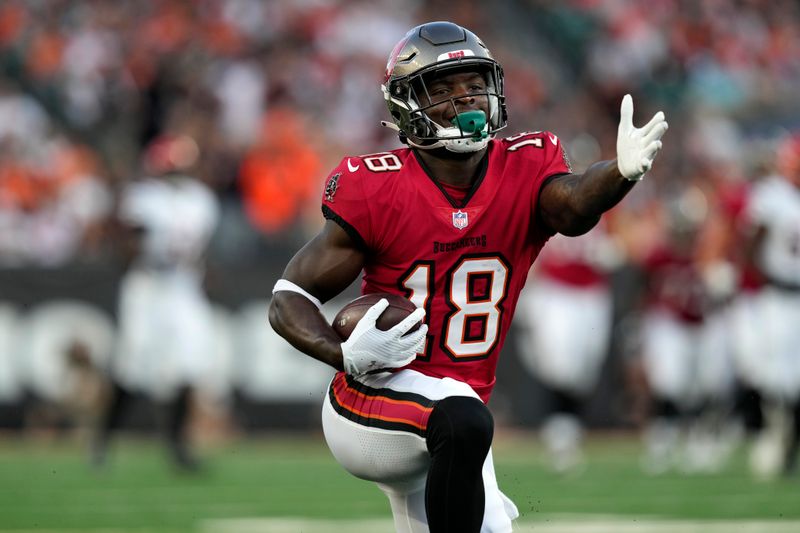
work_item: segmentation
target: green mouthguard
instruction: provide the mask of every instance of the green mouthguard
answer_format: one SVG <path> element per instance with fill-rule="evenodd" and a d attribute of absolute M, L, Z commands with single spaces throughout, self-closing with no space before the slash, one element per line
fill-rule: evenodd
<path fill-rule="evenodd" d="M 486 117 L 484 112 L 479 110 L 474 110 L 458 114 L 452 121 L 453 125 L 460 128 L 463 133 L 468 134 L 473 134 L 473 140 L 480 140 L 487 137 L 488 133 L 483 129 L 486 125 Z"/>

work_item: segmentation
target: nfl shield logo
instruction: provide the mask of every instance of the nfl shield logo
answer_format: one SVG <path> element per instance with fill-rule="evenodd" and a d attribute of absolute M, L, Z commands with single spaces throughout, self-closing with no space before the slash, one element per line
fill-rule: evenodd
<path fill-rule="evenodd" d="M 467 227 L 468 223 L 468 213 L 460 211 L 452 213 L 452 222 L 454 227 L 461 230 Z"/>

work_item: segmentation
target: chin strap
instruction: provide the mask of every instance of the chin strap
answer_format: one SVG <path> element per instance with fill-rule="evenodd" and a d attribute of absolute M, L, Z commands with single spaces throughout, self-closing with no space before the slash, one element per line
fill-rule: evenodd
<path fill-rule="evenodd" d="M 401 137 L 401 141 L 415 148 L 420 149 L 426 150 L 439 148 L 445 145 L 441 142 L 443 141 L 438 141 L 432 144 L 425 145 L 421 145 L 416 143 L 409 139 L 403 131 L 394 123 L 386 121 L 381 120 L 380 122 L 381 126 L 385 127 L 394 131 L 398 133 Z"/>

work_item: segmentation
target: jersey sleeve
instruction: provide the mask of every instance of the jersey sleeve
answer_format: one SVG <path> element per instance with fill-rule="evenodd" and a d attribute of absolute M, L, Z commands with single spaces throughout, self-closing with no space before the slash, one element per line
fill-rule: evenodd
<path fill-rule="evenodd" d="M 539 188 L 551 177 L 571 173 L 572 169 L 564 148 L 559 138 L 550 132 L 535 131 L 522 133 L 503 139 L 503 145 L 508 156 L 508 162 L 514 173 L 518 173 L 524 176 L 526 180 L 532 180 L 535 185 L 534 193 L 538 194 Z"/>
<path fill-rule="evenodd" d="M 572 169 L 564 146 L 559 138 L 550 132 L 542 132 L 540 135 L 544 148 L 542 167 L 540 175 L 542 179 L 546 179 L 552 176 L 571 173 Z"/>
<path fill-rule="evenodd" d="M 334 222 L 344 229 L 357 245 L 362 248 L 367 248 L 367 244 L 371 238 L 371 221 L 370 212 L 364 189 L 364 172 L 360 169 L 351 170 L 351 158 L 344 158 L 326 179 L 322 197 L 322 213 L 325 218 Z"/>
<path fill-rule="evenodd" d="M 532 200 L 537 207 L 536 211 L 537 215 L 537 226 L 545 237 L 553 236 L 556 232 L 547 226 L 540 216 L 539 206 L 539 197 L 544 186 L 553 178 L 559 175 L 568 174 L 572 172 L 571 165 L 568 159 L 565 148 L 558 137 L 550 132 L 545 131 L 538 134 L 543 147 L 540 165 L 540 170 L 537 177 L 537 185 L 534 190 L 535 197 Z"/>

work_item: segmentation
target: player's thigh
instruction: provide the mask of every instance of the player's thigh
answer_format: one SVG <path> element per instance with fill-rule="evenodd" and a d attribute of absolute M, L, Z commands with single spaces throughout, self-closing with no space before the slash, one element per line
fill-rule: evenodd
<path fill-rule="evenodd" d="M 751 386 L 758 387 L 760 383 L 761 356 L 763 341 L 762 317 L 759 311 L 759 299 L 757 294 L 749 293 L 741 293 L 732 303 L 729 316 L 729 333 L 736 374 L 739 379 Z"/>
<path fill-rule="evenodd" d="M 796 292 L 786 293 L 787 301 L 787 323 L 794 324 L 789 330 L 786 347 L 784 353 L 785 363 L 786 367 L 791 369 L 790 381 L 791 393 L 791 399 L 796 401 L 800 396 L 800 293 Z"/>
<path fill-rule="evenodd" d="M 761 292 L 761 304 L 764 315 L 763 366 L 763 390 L 769 395 L 794 401 L 800 393 L 800 336 L 800 297 L 790 292 L 771 288 Z"/>
<path fill-rule="evenodd" d="M 338 412 L 331 400 L 330 396 L 326 396 L 323 406 L 322 415 L 323 432 L 328 446 L 338 463 L 354 476 L 371 481 L 411 487 L 426 476 L 429 463 L 429 456 L 424 438 L 413 433 L 372 427 L 349 419 Z"/>
<path fill-rule="evenodd" d="M 729 340 L 727 316 L 722 310 L 708 315 L 699 333 L 699 347 L 692 354 L 695 359 L 696 381 L 700 393 L 707 398 L 726 398 L 732 391 L 734 380 L 734 373 Z"/>
<path fill-rule="evenodd" d="M 538 285 L 531 288 L 527 302 L 526 311 L 530 349 L 522 350 L 521 355 L 526 366 L 546 383 L 555 386 L 567 386 L 572 382 L 576 368 L 580 367 L 582 359 L 580 333 L 577 328 L 572 327 L 577 313 L 581 314 L 581 301 L 576 298 L 573 290 L 565 286 L 543 281 Z"/>
<path fill-rule="evenodd" d="M 578 323 L 573 325 L 573 335 L 580 344 L 578 349 L 577 366 L 571 369 L 574 375 L 573 381 L 575 393 L 587 394 L 595 387 L 599 379 L 603 363 L 608 353 L 611 332 L 612 312 L 612 302 L 610 292 L 604 287 L 582 289 L 578 300 L 581 303 L 579 313 L 576 317 Z"/>
<path fill-rule="evenodd" d="M 396 373 L 387 373 L 354 378 L 339 372 L 331 382 L 323 406 L 322 420 L 325 437 L 332 454 L 344 468 L 357 477 L 391 485 L 397 490 L 404 490 L 404 486 L 414 487 L 427 475 L 429 456 L 426 443 L 427 423 L 436 401 L 451 396 L 479 397 L 468 385 L 449 378 L 433 378 L 411 370 L 404 370 Z"/>
<path fill-rule="evenodd" d="M 643 336 L 643 350 L 644 366 L 648 381 L 654 393 L 661 397 L 679 401 L 685 400 L 686 395 L 691 392 L 691 359 L 690 355 L 693 348 L 692 336 L 689 326 L 672 317 L 665 313 L 656 312 L 648 315 L 645 320 Z"/>

